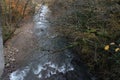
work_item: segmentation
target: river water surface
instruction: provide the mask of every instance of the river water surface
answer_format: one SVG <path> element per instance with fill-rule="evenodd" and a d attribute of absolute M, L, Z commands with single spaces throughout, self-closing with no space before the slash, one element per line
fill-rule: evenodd
<path fill-rule="evenodd" d="M 37 40 L 36 40 L 38 44 L 38 49 L 35 49 L 32 53 L 32 55 L 29 55 L 27 61 L 26 61 L 24 66 L 11 73 L 9 77 L 10 80 L 92 80 L 85 67 L 80 61 L 80 59 L 76 56 L 78 55 L 73 54 L 71 50 L 65 49 L 67 50 L 59 50 L 61 49 L 68 45 L 66 40 L 63 38 L 59 37 L 57 33 L 55 33 L 53 29 L 54 29 L 53 26 L 51 26 L 48 19 L 51 13 L 51 12 L 47 6 L 45 5 L 43 5 L 35 16 L 34 19 L 34 33 Z"/>

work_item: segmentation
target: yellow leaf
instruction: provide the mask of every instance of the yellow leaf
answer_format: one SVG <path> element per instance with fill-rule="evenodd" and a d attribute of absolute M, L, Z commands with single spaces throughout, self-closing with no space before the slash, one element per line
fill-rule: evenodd
<path fill-rule="evenodd" d="M 108 51 L 110 47 L 109 45 L 106 45 L 104 48 L 105 51 Z"/>
<path fill-rule="evenodd" d="M 120 51 L 120 48 L 116 48 L 115 51 L 116 52 Z"/>

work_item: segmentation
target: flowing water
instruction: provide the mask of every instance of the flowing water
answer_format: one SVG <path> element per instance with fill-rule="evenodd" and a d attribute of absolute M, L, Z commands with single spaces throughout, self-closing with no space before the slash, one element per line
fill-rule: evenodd
<path fill-rule="evenodd" d="M 81 62 L 78 56 L 74 54 L 73 54 L 71 50 L 65 49 L 67 50 L 59 50 L 61 49 L 68 45 L 66 40 L 65 39 L 58 36 L 57 33 L 54 32 L 54 28 L 50 25 L 49 20 L 46 19 L 50 17 L 51 12 L 47 6 L 45 5 L 44 4 L 35 16 L 34 19 L 34 33 L 37 40 L 38 45 L 38 49 L 35 49 L 32 53 L 32 55 L 29 55 L 29 57 L 25 63 L 25 65 L 19 69 L 18 69 L 10 74 L 10 80 L 91 80 L 91 78 L 87 71 L 85 67 Z"/>

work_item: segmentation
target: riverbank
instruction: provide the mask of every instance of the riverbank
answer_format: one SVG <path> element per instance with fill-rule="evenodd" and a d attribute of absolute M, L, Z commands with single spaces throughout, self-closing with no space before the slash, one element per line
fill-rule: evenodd
<path fill-rule="evenodd" d="M 35 45 L 38 49 L 32 48 L 26 49 L 24 50 L 30 51 L 28 55 L 27 53 L 27 58 L 25 56 L 24 59 L 28 59 L 28 60 L 22 61 L 21 68 L 17 67 L 17 70 L 13 71 L 10 75 L 10 80 L 17 80 L 19 79 L 24 80 L 22 79 L 29 80 L 31 79 L 36 80 L 56 80 L 65 80 L 67 79 L 72 80 L 74 79 L 79 80 L 77 79 L 86 80 L 91 80 L 92 77 L 91 76 L 87 70 L 87 69 L 84 65 L 76 55 L 72 53 L 72 51 L 66 48 L 66 49 L 63 48 L 66 47 L 68 44 L 65 38 L 58 36 L 58 33 L 53 29 L 57 26 L 51 26 L 51 25 L 47 19 L 49 18 L 49 14 L 52 12 L 49 9 L 49 7 L 45 5 L 44 4 L 41 8 L 41 9 L 38 14 L 35 15 L 34 31 L 36 38 L 37 39 L 35 39 L 39 46 Z M 17 44 L 21 43 L 23 48 L 26 43 L 25 43 L 23 44 L 22 44 L 24 39 L 23 38 L 22 42 L 17 43 Z M 15 47 L 18 49 L 18 50 L 15 51 L 18 51 L 19 53 L 20 49 L 19 51 L 18 46 Z M 30 50 L 28 49 L 34 49 L 33 52 Z M 19 40 L 18 41 L 20 40 L 16 38 L 15 40 Z M 26 54 L 22 54 L 24 55 L 20 57 L 22 57 Z M 25 46 L 25 48 L 29 48 L 27 47 Z M 19 57 L 21 56 L 17 54 Z M 22 65 L 22 64 L 26 63 L 24 64 L 26 65 Z M 59 50 L 62 49 L 64 49 L 64 50 Z M 25 42 L 26 42 L 26 38 L 27 39 L 26 37 Z M 73 75 L 75 76 L 70 76 Z M 26 35 L 25 33 L 24 35 Z M 26 29 L 25 30 L 26 32 Z M 14 43 L 14 40 L 13 41 Z M 29 59 L 28 58 L 29 56 Z M 20 64 L 20 61 L 19 62 Z"/>
<path fill-rule="evenodd" d="M 79 8 L 83 10 L 81 12 L 78 8 L 82 6 L 77 5 L 78 9 L 72 6 L 66 7 L 67 2 L 63 4 L 62 3 L 64 2 L 60 1 L 60 3 L 58 3 L 50 8 L 51 9 L 53 13 L 52 17 L 50 18 L 55 24 L 55 26 L 58 26 L 55 31 L 59 33 L 61 33 L 60 36 L 66 38 L 69 43 L 68 48 L 72 49 L 76 55 L 76 53 L 77 53 L 83 62 L 86 63 L 89 68 L 89 72 L 94 75 L 97 79 L 98 80 L 111 80 L 109 79 L 118 80 L 119 78 L 119 74 L 120 76 L 119 69 L 119 60 L 120 62 L 119 55 L 119 43 L 120 45 L 119 38 L 119 33 L 120 29 L 119 24 L 119 14 L 118 14 L 112 10 L 113 11 L 112 14 L 109 10 L 110 5 L 109 7 L 103 6 L 107 8 L 107 10 L 102 8 L 103 7 L 100 8 L 97 7 L 98 9 L 98 13 L 96 13 L 97 11 L 95 7 L 95 11 L 93 8 L 94 7 L 85 6 L 81 8 Z M 18 41 L 14 44 L 18 46 L 17 47 L 25 44 L 30 41 L 28 40 L 27 42 L 25 37 L 21 37 L 20 39 L 25 38 L 25 42 L 22 42 L 20 41 L 20 44 L 16 44 L 19 43 L 18 37 L 14 39 Z M 38 34 L 45 31 L 44 28 L 40 27 L 37 27 L 42 29 L 36 31 L 38 31 Z M 21 49 L 29 51 L 29 49 L 26 49 L 30 43 L 28 43 L 25 49 L 21 48 Z M 19 51 L 19 49 L 15 49 L 13 48 L 16 52 L 17 54 Z M 17 58 L 18 59 L 23 56 L 18 55 Z M 15 58 L 11 59 L 14 63 Z M 28 34 L 28 33 L 24 34 L 21 34 L 22 36 Z M 79 1 L 73 4 L 75 4 L 74 6 L 80 1 L 78 0 Z M 73 3 L 71 3 L 67 5 L 71 5 Z M 32 39 L 28 37 L 28 39 L 32 40 Z M 20 59 L 18 62 L 22 62 Z M 103 13 L 105 11 L 107 12 L 105 12 L 103 16 Z M 115 9 L 118 9 L 116 6 Z M 102 13 L 101 10 L 101 9 L 103 9 Z M 11 42 L 14 43 L 14 40 Z M 49 38 L 51 37 L 46 36 Z M 63 5 L 62 6 L 62 7 L 59 6 Z M 52 36 L 53 38 L 55 37 L 53 36 Z M 43 43 L 45 41 L 44 39 Z M 79 64 L 79 62 L 76 63 Z M 100 13 L 99 10 L 99 9 L 100 9 Z M 31 46 L 30 49 L 32 48 Z"/>
<path fill-rule="evenodd" d="M 8 80 L 8 78 L 11 72 L 12 72 L 18 68 L 19 67 L 23 65 L 23 63 L 26 59 L 26 58 L 28 55 L 32 50 L 33 49 L 34 49 L 36 45 L 35 41 L 34 37 L 35 39 L 33 32 L 33 24 L 34 26 L 33 22 L 31 18 L 28 18 L 26 22 L 24 22 L 20 28 L 16 29 L 16 31 L 14 33 L 13 37 L 7 41 L 4 47 L 5 63 L 6 63 L 5 65 L 5 69 L 3 75 L 3 80 Z"/>
<path fill-rule="evenodd" d="M 119 55 L 120 53 L 120 45 L 119 47 L 120 41 L 119 43 L 120 37 L 119 39 L 120 33 L 120 21 L 119 15 L 120 17 L 119 1 L 115 0 L 109 1 L 105 1 L 103 0 L 99 1 L 93 0 L 95 1 L 85 0 L 87 1 L 81 0 L 82 1 L 77 0 L 69 2 L 70 1 L 63 0 L 65 1 L 63 4 L 63 2 L 59 0 L 53 5 L 51 5 L 51 9 L 54 15 L 59 15 L 56 17 L 56 21 L 53 21 L 59 26 L 56 30 L 61 33 L 62 33 L 61 36 L 66 38 L 68 41 L 74 52 L 75 53 L 79 54 L 81 60 L 89 66 L 89 70 L 91 73 L 92 74 L 96 76 L 97 80 L 110 80 L 110 79 L 114 80 L 118 80 L 119 79 L 120 71 L 119 73 L 120 67 L 119 69 L 120 63 Z M 57 7 L 60 6 L 62 7 Z M 61 14 L 56 14 L 59 13 Z M 73 45 L 76 44 L 78 45 Z"/>

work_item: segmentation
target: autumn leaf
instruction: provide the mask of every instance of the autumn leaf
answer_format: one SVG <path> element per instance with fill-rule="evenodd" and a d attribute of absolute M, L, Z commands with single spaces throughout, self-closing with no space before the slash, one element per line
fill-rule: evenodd
<path fill-rule="evenodd" d="M 109 45 L 106 45 L 104 48 L 105 51 L 108 51 L 110 47 Z"/>

